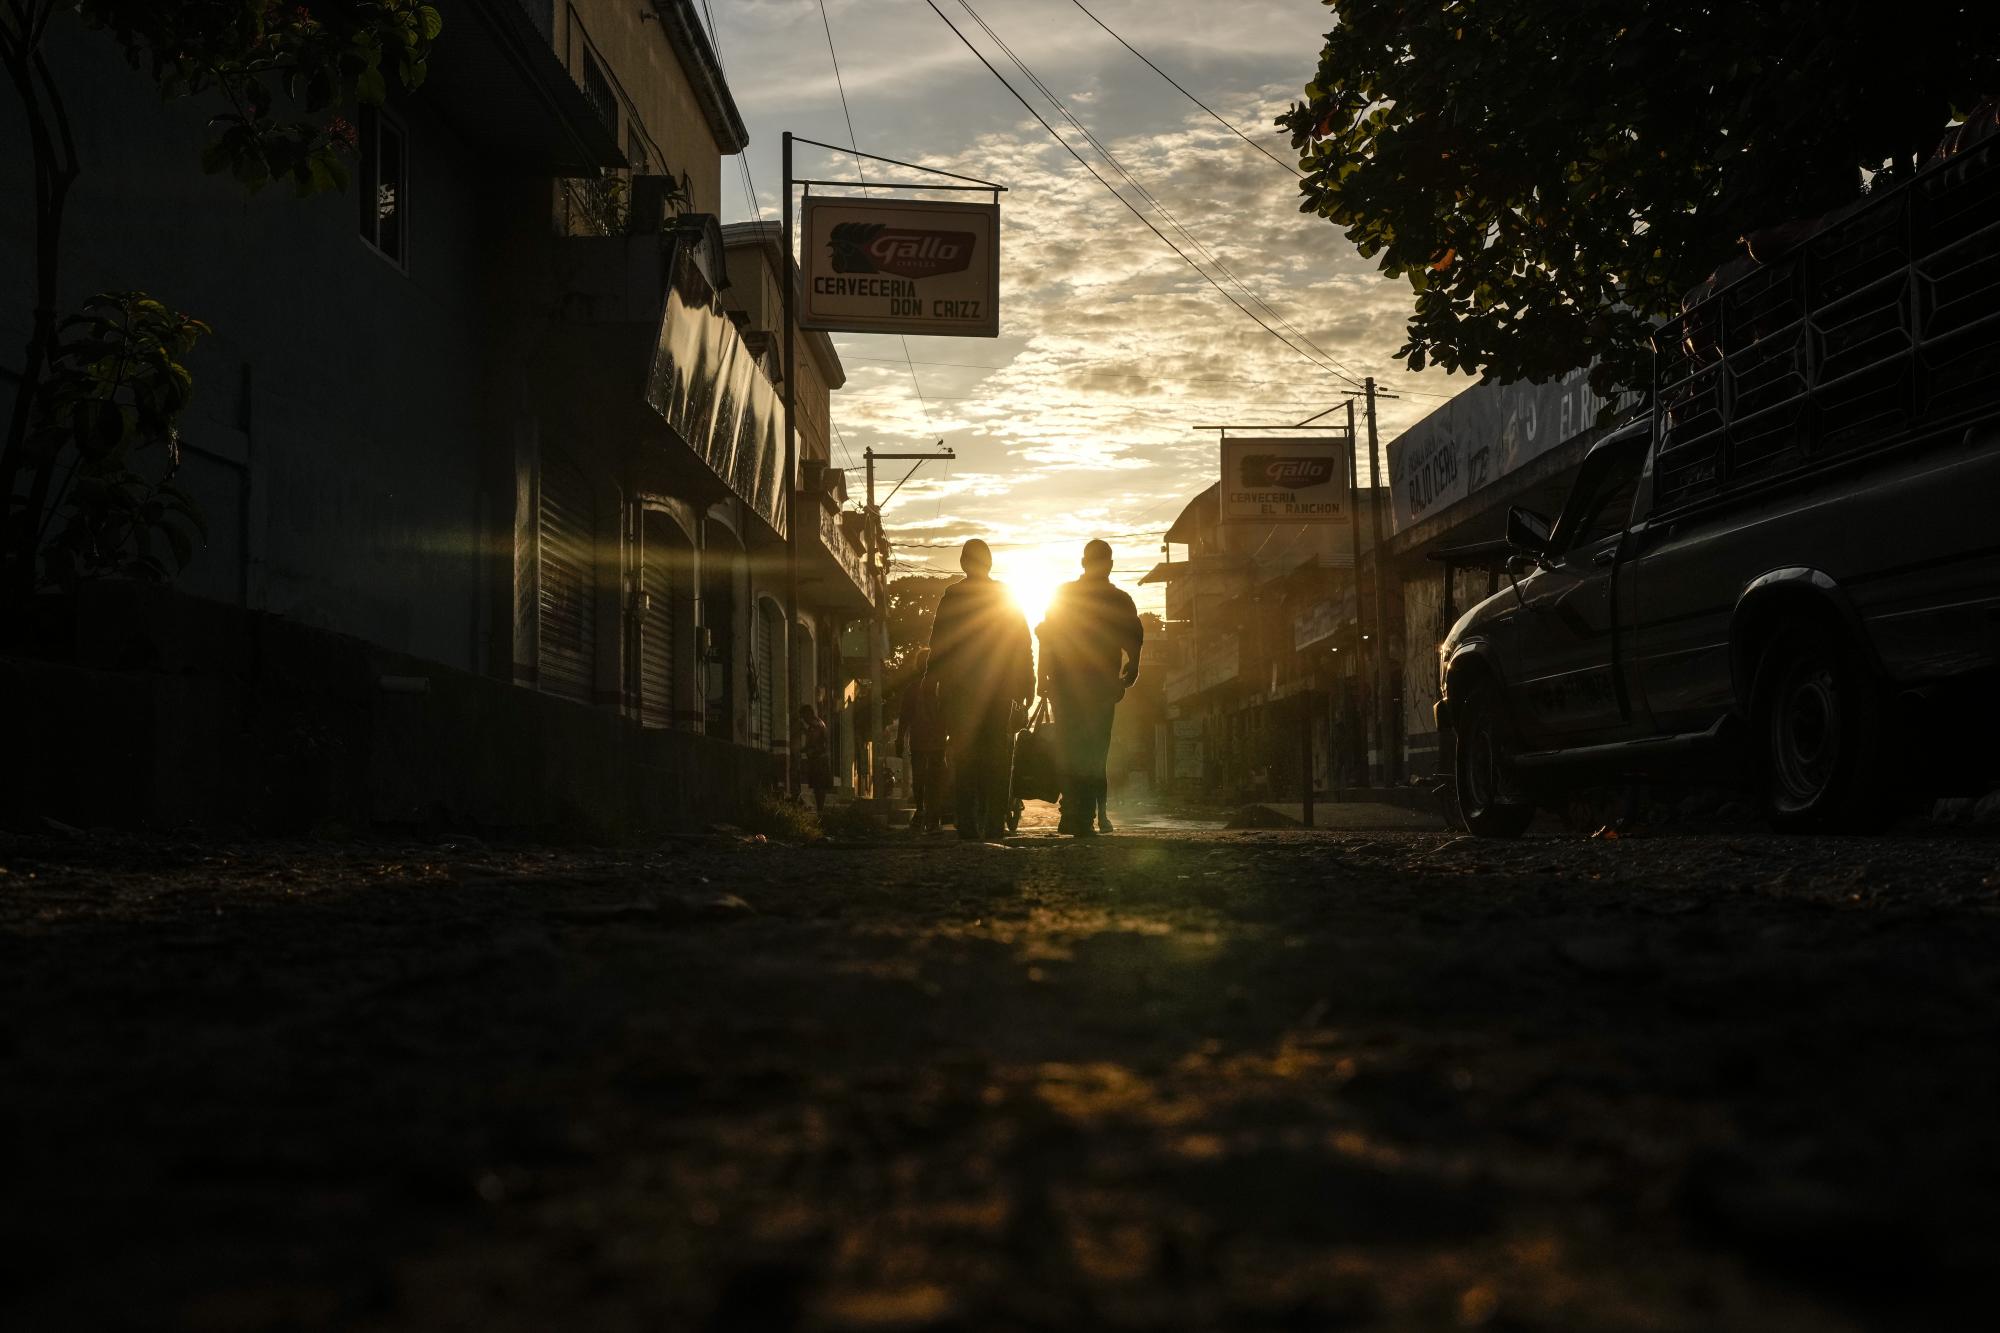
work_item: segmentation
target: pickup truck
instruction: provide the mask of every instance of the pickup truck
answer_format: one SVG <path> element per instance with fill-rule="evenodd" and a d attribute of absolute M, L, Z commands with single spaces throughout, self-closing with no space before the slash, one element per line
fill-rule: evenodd
<path fill-rule="evenodd" d="M 1575 784 L 1668 777 L 1741 783 L 1754 791 L 1775 828 L 1849 831 L 1882 823 L 1900 792 L 1982 789 L 2000 774 L 2000 172 L 2000 139 L 1990 140 L 1819 226 L 1788 252 L 1702 292 L 1656 331 L 1650 412 L 1599 441 L 1586 456 L 1557 518 L 1512 509 L 1505 535 L 1514 552 L 1506 586 L 1464 614 L 1441 645 L 1439 713 L 1462 822 L 1476 835 L 1518 836 L 1542 801 Z"/>

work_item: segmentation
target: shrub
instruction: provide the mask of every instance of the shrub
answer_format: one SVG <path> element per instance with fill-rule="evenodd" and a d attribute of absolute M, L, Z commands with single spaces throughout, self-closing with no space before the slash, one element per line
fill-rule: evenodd
<path fill-rule="evenodd" d="M 809 805 L 785 800 L 775 795 L 760 795 L 748 814 L 744 826 L 747 832 L 762 835 L 774 841 L 792 843 L 810 843 L 824 836 L 820 822 Z"/>

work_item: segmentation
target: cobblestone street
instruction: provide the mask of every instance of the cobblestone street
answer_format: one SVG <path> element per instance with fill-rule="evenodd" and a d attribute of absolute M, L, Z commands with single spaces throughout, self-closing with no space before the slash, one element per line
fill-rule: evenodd
<path fill-rule="evenodd" d="M 0 840 L 0 1072 L 8 1329 L 395 1329 L 1800 1329 L 1992 1327 L 1991 1265 L 2000 1234 L 2000 841 L 1936 834 L 1816 842 L 1734 834 L 1483 842 L 1432 831 L 1237 832 L 1157 825 L 1082 845 L 1031 830 L 1001 846 L 894 835 L 876 846 L 692 840 L 643 853 L 482 845 L 202 844 L 87 835 Z"/>

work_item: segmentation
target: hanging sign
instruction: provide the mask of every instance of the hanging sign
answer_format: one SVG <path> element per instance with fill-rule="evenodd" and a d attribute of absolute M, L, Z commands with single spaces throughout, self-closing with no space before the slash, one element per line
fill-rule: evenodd
<path fill-rule="evenodd" d="M 1352 520 L 1349 480 L 1349 442 L 1343 436 L 1329 439 L 1227 437 L 1221 444 L 1220 518 L 1224 522 L 1251 522 L 1269 524 L 1349 524 Z"/>
<path fill-rule="evenodd" d="M 810 196 L 803 200 L 801 258 L 803 287 L 798 326 L 814 330 L 978 337 L 998 337 L 999 212 L 997 203 L 979 204 Z"/>

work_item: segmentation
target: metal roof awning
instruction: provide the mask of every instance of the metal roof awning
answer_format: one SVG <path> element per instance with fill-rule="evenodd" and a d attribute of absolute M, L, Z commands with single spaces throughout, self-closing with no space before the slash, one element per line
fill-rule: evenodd
<path fill-rule="evenodd" d="M 1157 583 L 1168 583 L 1177 579 L 1220 570 L 1237 570 L 1245 567 L 1248 562 L 1243 556 L 1224 553 L 1211 553 L 1180 561 L 1166 561 L 1155 565 L 1140 581 L 1141 586 Z"/>
<path fill-rule="evenodd" d="M 1504 568 L 1507 561 L 1518 552 L 1513 545 L 1504 539 L 1495 539 L 1432 549 L 1426 553 L 1426 558 L 1452 566 L 1470 568 Z"/>
<path fill-rule="evenodd" d="M 1184 544 L 1193 541 L 1200 524 L 1201 511 L 1204 505 L 1212 512 L 1219 514 L 1220 496 L 1220 485 L 1219 480 L 1194 497 L 1185 507 L 1165 535 L 1164 540 L 1170 543 L 1178 542 Z"/>

